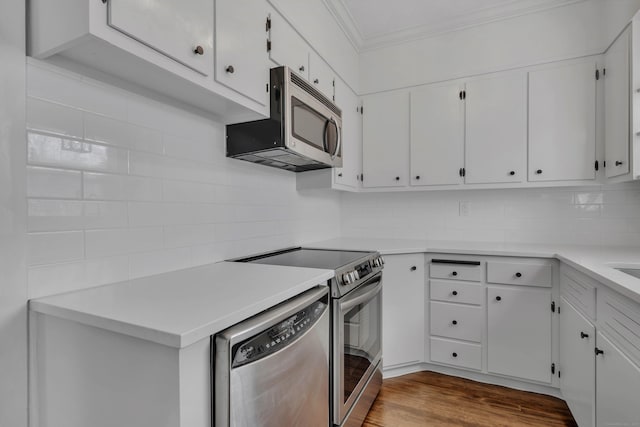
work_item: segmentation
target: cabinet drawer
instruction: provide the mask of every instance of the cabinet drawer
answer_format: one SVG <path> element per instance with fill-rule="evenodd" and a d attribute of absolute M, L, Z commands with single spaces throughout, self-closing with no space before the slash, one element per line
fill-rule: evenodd
<path fill-rule="evenodd" d="M 640 305 L 629 299 L 608 289 L 604 290 L 598 295 L 598 317 L 599 323 L 607 334 L 621 349 L 625 354 L 637 364 L 640 365 Z"/>
<path fill-rule="evenodd" d="M 481 342 L 482 338 L 483 320 L 483 311 L 481 307 L 435 302 L 430 302 L 430 330 L 432 335 L 434 335 L 477 342 Z"/>
<path fill-rule="evenodd" d="M 482 348 L 480 344 L 464 343 L 456 341 L 437 338 L 430 338 L 430 357 L 431 361 L 441 363 L 477 370 L 480 370 L 482 365 Z"/>
<path fill-rule="evenodd" d="M 436 280 L 430 280 L 430 296 L 431 300 L 469 304 L 482 305 L 484 298 L 483 288 L 479 284 L 448 281 Z"/>
<path fill-rule="evenodd" d="M 546 287 L 552 287 L 552 266 L 547 263 L 529 263 L 503 262 L 491 261 L 487 263 L 487 282 L 502 284 L 520 285 Z"/>
<path fill-rule="evenodd" d="M 446 260 L 433 260 L 430 264 L 430 277 L 434 278 L 449 279 L 468 281 L 481 281 L 481 270 L 479 262 L 475 263 L 461 262 L 457 263 L 456 261 L 446 262 Z"/>
<path fill-rule="evenodd" d="M 597 282 L 577 271 L 565 266 L 561 267 L 560 288 L 561 295 L 565 297 L 567 301 L 574 305 L 579 312 L 592 320 L 596 320 L 596 296 Z"/>

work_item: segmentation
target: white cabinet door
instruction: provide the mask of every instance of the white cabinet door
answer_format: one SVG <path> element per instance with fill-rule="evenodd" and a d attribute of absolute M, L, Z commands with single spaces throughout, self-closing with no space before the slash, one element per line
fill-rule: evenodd
<path fill-rule="evenodd" d="M 596 124 L 596 81 L 595 77 L 596 65 L 594 60 L 568 64 L 555 64 L 551 67 L 529 72 L 529 181 L 595 180 Z"/>
<path fill-rule="evenodd" d="M 214 57 L 213 35 L 214 27 L 214 6 L 212 0 L 191 0 L 188 6 L 180 2 L 163 2 L 162 6 L 146 0 L 108 0 L 108 25 L 159 52 L 205 75 L 211 75 L 213 71 Z"/>
<path fill-rule="evenodd" d="M 467 82 L 466 87 L 466 100 L 465 183 L 476 184 L 521 182 L 525 180 L 526 170 L 527 121 L 526 88 L 526 75 L 520 71 L 501 76 Z"/>
<path fill-rule="evenodd" d="M 260 0 L 216 0 L 216 57 L 215 80 L 264 105 L 268 103 L 269 62 L 266 47 L 267 35 L 265 25 L 268 13 L 266 3 Z"/>
<path fill-rule="evenodd" d="M 629 173 L 630 167 L 629 161 L 630 147 L 630 80 L 629 49 L 631 28 L 627 28 L 608 50 L 605 55 L 605 70 L 604 74 L 605 92 L 605 147 L 606 173 L 607 179 Z"/>
<path fill-rule="evenodd" d="M 594 325 L 582 316 L 563 296 L 561 300 L 560 329 L 559 341 L 560 345 L 560 361 L 559 365 L 560 379 L 560 387 L 563 397 L 567 403 L 575 420 L 580 427 L 594 427 L 595 399 L 595 387 L 596 383 L 594 350 L 596 338 Z"/>
<path fill-rule="evenodd" d="M 522 287 L 518 288 L 494 286 L 488 286 L 488 300 L 487 304 L 488 314 L 488 372 L 537 381 L 547 383 L 551 383 L 551 289 L 546 289 Z"/>
<path fill-rule="evenodd" d="M 312 51 L 309 56 L 309 81 L 329 99 L 331 100 L 335 100 L 334 92 L 335 78 L 333 71 L 330 67 L 319 55 Z"/>
<path fill-rule="evenodd" d="M 428 86 L 411 91 L 411 143 L 410 147 L 411 165 L 411 185 L 437 185 L 460 184 L 464 181 L 460 172 L 464 165 L 464 100 L 459 96 L 464 87 L 457 84 Z"/>
<path fill-rule="evenodd" d="M 640 368 L 633 363 L 612 343 L 602 333 L 598 332 L 597 337 L 597 348 L 604 352 L 596 357 L 596 406 L 597 427 L 622 426 L 632 426 L 640 424 Z"/>
<path fill-rule="evenodd" d="M 385 256 L 385 265 L 383 275 L 383 367 L 397 366 L 420 362 L 424 360 L 424 290 L 425 286 L 424 265 L 424 254 Z"/>
<path fill-rule="evenodd" d="M 391 187 L 406 186 L 408 182 L 409 160 L 409 93 L 405 91 L 396 91 L 366 96 L 363 100 L 363 187 Z"/>
<path fill-rule="evenodd" d="M 336 103 L 342 111 L 343 126 L 342 131 L 342 151 L 343 168 L 334 168 L 334 180 L 336 184 L 343 185 L 354 188 L 358 187 L 362 164 L 362 114 L 360 113 L 358 96 L 340 79 L 336 79 Z"/>
<path fill-rule="evenodd" d="M 309 79 L 309 55 L 310 49 L 308 45 L 304 40 L 297 32 L 281 15 L 271 8 L 270 16 L 271 26 L 269 33 L 270 47 L 269 54 L 272 61 L 279 65 L 285 65 L 307 80 Z"/>

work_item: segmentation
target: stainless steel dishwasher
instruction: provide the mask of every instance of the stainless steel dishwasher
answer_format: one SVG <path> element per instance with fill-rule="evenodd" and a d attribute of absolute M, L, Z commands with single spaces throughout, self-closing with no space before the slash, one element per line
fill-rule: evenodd
<path fill-rule="evenodd" d="M 279 305 L 229 328 L 212 337 L 213 417 L 215 427 L 281 427 L 286 426 L 325 427 L 329 426 L 329 347 L 330 327 L 328 297 L 328 287 L 319 287 L 310 290 Z"/>

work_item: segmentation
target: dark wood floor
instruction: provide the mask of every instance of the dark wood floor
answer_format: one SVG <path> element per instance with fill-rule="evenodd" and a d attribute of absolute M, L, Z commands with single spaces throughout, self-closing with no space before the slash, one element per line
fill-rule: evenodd
<path fill-rule="evenodd" d="M 520 426 L 533 427 L 577 427 L 564 401 L 544 395 L 519 391 L 503 387 L 485 384 L 431 372 L 421 372 L 384 380 L 382 388 L 362 427 L 458 426 L 471 427 L 515 427 Z"/>

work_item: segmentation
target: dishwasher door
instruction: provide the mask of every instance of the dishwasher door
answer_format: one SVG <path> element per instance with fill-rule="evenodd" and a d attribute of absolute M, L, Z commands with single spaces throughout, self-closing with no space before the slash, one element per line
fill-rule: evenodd
<path fill-rule="evenodd" d="M 286 426 L 325 427 L 329 426 L 329 351 L 330 323 L 328 303 L 328 288 L 322 287 L 311 290 L 214 336 L 214 392 L 214 413 L 215 427 L 281 427 Z"/>

